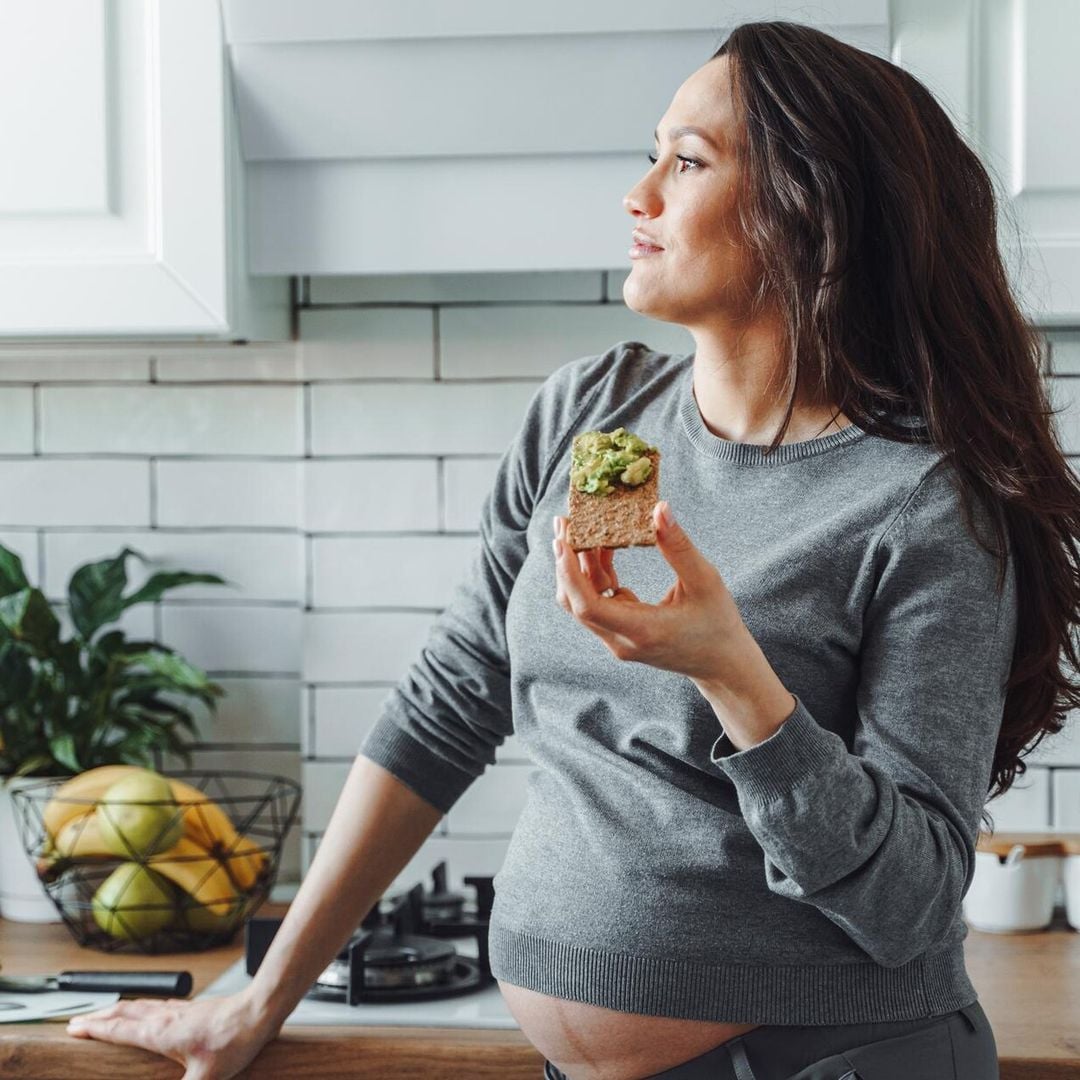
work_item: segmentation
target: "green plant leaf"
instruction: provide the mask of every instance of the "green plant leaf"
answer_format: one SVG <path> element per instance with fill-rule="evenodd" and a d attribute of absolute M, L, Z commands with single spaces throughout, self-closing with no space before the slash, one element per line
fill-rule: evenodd
<path fill-rule="evenodd" d="M 125 546 L 116 557 L 82 565 L 73 574 L 68 585 L 69 610 L 76 630 L 85 641 L 89 641 L 100 627 L 119 618 L 125 607 L 122 594 L 127 583 L 126 562 L 127 555 L 133 555 L 145 563 L 148 558 L 131 548 Z"/>
<path fill-rule="evenodd" d="M 73 735 L 65 733 L 52 738 L 49 743 L 53 758 L 60 764 L 70 769 L 75 773 L 83 772 L 83 767 L 77 756 Z"/>
<path fill-rule="evenodd" d="M 59 642 L 60 624 L 40 589 L 29 587 L 0 597 L 0 622 L 14 639 L 25 642 L 44 655 L 53 654 Z"/>
<path fill-rule="evenodd" d="M 22 701 L 29 695 L 34 683 L 34 674 L 26 653 L 14 641 L 9 639 L 0 648 L 0 705 Z"/>
<path fill-rule="evenodd" d="M 14 552 L 0 544 L 0 596 L 18 591 L 29 586 L 20 557 Z"/>
<path fill-rule="evenodd" d="M 217 575 L 206 573 L 191 573 L 183 571 L 155 572 L 142 587 L 125 600 L 123 606 L 127 608 L 139 603 L 157 600 L 168 589 L 188 584 L 203 583 L 236 586 L 232 583 L 228 582 Z"/>
<path fill-rule="evenodd" d="M 164 676 L 173 682 L 172 688 L 191 692 L 208 690 L 212 685 L 205 673 L 175 653 L 163 653 L 155 651 L 147 651 L 126 656 L 125 662 L 129 667 L 144 666 L 154 675 Z M 137 679 L 137 673 L 133 673 Z"/>
<path fill-rule="evenodd" d="M 53 758 L 47 754 L 37 754 L 27 759 L 16 769 L 12 775 L 14 777 L 21 777 L 33 772 L 40 768 L 48 768 L 55 773 L 54 763 Z"/>

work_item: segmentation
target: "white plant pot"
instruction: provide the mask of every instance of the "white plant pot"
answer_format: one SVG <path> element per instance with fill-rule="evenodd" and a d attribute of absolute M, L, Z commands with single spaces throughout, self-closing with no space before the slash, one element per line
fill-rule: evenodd
<path fill-rule="evenodd" d="M 1063 870 L 1065 901 L 1065 910 L 1067 923 L 1075 929 L 1080 930 L 1080 853 L 1075 854 L 1068 854 L 1064 857 Z"/>
<path fill-rule="evenodd" d="M 42 782 L 46 777 L 20 777 L 0 785 L 0 918 L 11 921 L 43 923 L 62 921 L 60 914 L 38 878 L 33 860 L 26 853 L 17 825 L 11 791 Z"/>
<path fill-rule="evenodd" d="M 1003 864 L 996 852 L 976 851 L 976 867 L 971 885 L 963 901 L 963 914 L 968 923 L 977 930 L 1002 933 L 1045 929 L 1052 922 L 1054 903 L 1063 859 L 1061 855 L 1035 855 L 1023 858 L 1012 864 Z"/>

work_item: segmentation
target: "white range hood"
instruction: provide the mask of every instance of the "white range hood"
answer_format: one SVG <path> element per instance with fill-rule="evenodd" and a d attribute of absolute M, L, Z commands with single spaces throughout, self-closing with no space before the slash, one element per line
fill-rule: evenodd
<path fill-rule="evenodd" d="M 628 265 L 630 221 L 621 199 L 647 169 L 654 128 L 681 81 L 710 57 L 732 25 L 752 19 L 783 18 L 810 23 L 879 55 L 888 56 L 888 0 L 837 0 L 728 3 L 711 0 L 588 0 L 548 0 L 542 5 L 508 4 L 503 0 L 415 0 L 399 5 L 360 0 L 221 0 L 235 94 L 247 184 L 250 269 L 255 275 L 306 275 L 604 269 Z"/>

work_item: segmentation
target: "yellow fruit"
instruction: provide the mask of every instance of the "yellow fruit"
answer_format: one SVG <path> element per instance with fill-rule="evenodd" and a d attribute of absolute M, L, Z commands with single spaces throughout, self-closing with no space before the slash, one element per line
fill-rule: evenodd
<path fill-rule="evenodd" d="M 140 773 L 149 771 L 136 766 L 120 764 L 103 766 L 88 770 L 73 777 L 58 788 L 43 810 L 43 821 L 50 839 L 54 841 L 64 824 L 72 818 L 87 813 L 107 789 L 118 780 L 133 773 Z"/>
<path fill-rule="evenodd" d="M 52 853 L 55 857 L 88 858 L 102 857 L 115 858 L 115 855 L 106 844 L 101 832 L 101 823 L 96 810 L 91 810 L 68 821 L 61 829 L 56 839 Z"/>
<path fill-rule="evenodd" d="M 228 874 L 222 864 L 204 848 L 188 836 L 182 836 L 176 844 L 165 852 L 150 858 L 147 865 L 158 873 L 168 878 L 202 905 L 219 906 L 218 911 L 236 900 L 237 893 Z"/>
<path fill-rule="evenodd" d="M 238 837 L 235 827 L 223 809 L 203 792 L 184 781 L 168 777 L 175 802 L 184 806 L 183 821 L 184 833 L 209 851 L 219 854 L 232 848 Z"/>
<path fill-rule="evenodd" d="M 171 925 L 175 929 L 195 931 L 201 933 L 222 933 L 234 928 L 243 909 L 243 902 L 238 899 L 232 902 L 223 902 L 209 906 L 201 904 L 188 897 L 178 915 Z"/>
<path fill-rule="evenodd" d="M 149 936 L 166 925 L 172 919 L 175 904 L 169 885 L 150 870 L 136 863 L 129 862 L 121 865 L 103 882 L 92 898 L 92 910 L 95 921 L 107 933 L 114 937 L 131 941 Z"/>
<path fill-rule="evenodd" d="M 246 891 L 253 886 L 266 865 L 267 857 L 255 841 L 247 837 L 239 836 L 230 850 L 226 851 L 223 858 L 226 868 L 238 889 Z"/>
<path fill-rule="evenodd" d="M 147 771 L 128 775 L 115 782 L 101 796 L 97 811 L 101 836 L 109 850 L 117 856 L 136 859 L 172 848 L 183 832 L 183 822 L 172 797 L 172 789 L 166 777 Z"/>

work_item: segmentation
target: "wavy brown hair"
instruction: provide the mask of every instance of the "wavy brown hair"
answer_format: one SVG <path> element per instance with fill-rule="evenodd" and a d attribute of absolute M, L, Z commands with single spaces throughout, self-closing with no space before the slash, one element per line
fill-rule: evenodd
<path fill-rule="evenodd" d="M 1080 608 L 1077 538 L 1080 533 L 1080 485 L 1059 444 L 1041 370 L 1040 332 L 1027 323 L 1010 288 L 997 240 L 997 202 L 990 176 L 926 86 L 902 68 L 806 25 L 775 21 L 745 23 L 733 29 L 711 59 L 727 55 L 733 104 L 741 120 L 739 228 L 760 276 L 750 299 L 751 317 L 770 309 L 780 313 L 785 339 L 784 390 L 788 411 L 769 448 L 781 444 L 797 399 L 835 406 L 868 433 L 898 442 L 932 442 L 957 472 L 966 527 L 999 562 L 998 590 L 1006 575 L 1006 533 L 1013 550 L 1019 608 L 1017 634 L 988 797 L 1003 795 L 1028 768 L 1022 759 L 1047 735 L 1060 732 L 1069 709 L 1080 705 L 1080 687 L 1070 681 L 1061 660 L 1080 668 L 1072 633 Z M 990 508 L 997 547 L 990 549 L 972 526 L 972 496 Z"/>

